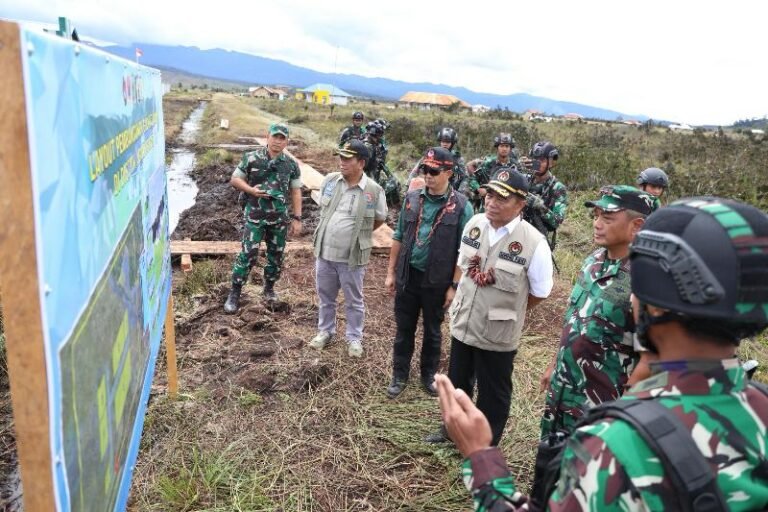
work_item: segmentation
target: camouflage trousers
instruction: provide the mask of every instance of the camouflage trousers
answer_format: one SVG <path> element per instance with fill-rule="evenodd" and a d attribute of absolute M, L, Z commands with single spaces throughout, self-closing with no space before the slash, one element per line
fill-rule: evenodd
<path fill-rule="evenodd" d="M 555 365 L 546 394 L 545 410 L 541 422 L 541 439 L 545 439 L 550 433 L 557 431 L 572 433 L 576 424 L 585 411 L 604 402 L 616 400 L 623 394 L 625 386 L 637 362 L 638 356 L 631 348 L 623 345 L 606 347 L 602 344 L 581 339 L 567 347 L 560 347 Z"/>
<path fill-rule="evenodd" d="M 233 266 L 232 279 L 233 284 L 241 284 L 245 283 L 252 267 L 257 264 L 260 242 L 264 241 L 266 245 L 266 256 L 267 262 L 264 268 L 264 280 L 274 282 L 279 279 L 282 269 L 288 224 L 283 222 L 277 223 L 268 223 L 264 221 L 256 221 L 246 220 L 242 242 L 242 250 L 236 258 Z"/>

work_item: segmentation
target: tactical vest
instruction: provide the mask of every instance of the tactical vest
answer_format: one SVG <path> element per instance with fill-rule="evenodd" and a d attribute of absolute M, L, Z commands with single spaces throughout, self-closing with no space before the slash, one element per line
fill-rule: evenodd
<path fill-rule="evenodd" d="M 463 272 L 456 295 L 450 309 L 451 322 L 450 327 L 452 336 L 466 344 L 485 350 L 505 352 L 517 350 L 525 318 L 529 289 L 527 270 L 537 246 L 544 238 L 536 229 L 522 219 L 512 233 L 508 234 L 490 247 L 488 233 L 492 228 L 488 222 L 483 229 L 479 226 L 486 216 L 477 213 L 466 225 L 460 243 L 458 263 Z M 494 267 L 495 283 L 479 288 L 467 274 L 470 259 L 476 255 L 480 256 L 482 272 Z"/>
<path fill-rule="evenodd" d="M 348 262 L 348 266 L 355 266 L 366 265 L 369 261 L 373 244 L 372 235 L 375 218 L 375 206 L 378 201 L 379 195 L 383 192 L 381 187 L 372 180 L 368 179 L 361 198 L 358 202 L 357 214 Z M 323 241 L 328 223 L 336 209 L 342 197 L 342 187 L 338 185 L 344 180 L 340 172 L 336 172 L 328 175 L 325 179 L 320 189 L 321 195 L 320 203 L 321 207 L 320 220 L 313 236 L 314 252 L 315 258 L 320 257 Z M 368 207 L 371 202 L 373 207 Z"/>
<path fill-rule="evenodd" d="M 449 199 L 437 213 L 435 217 L 435 222 L 443 210 L 445 211 L 440 223 L 436 228 L 429 241 L 429 251 L 426 268 L 421 287 L 440 288 L 446 289 L 452 282 L 458 254 L 459 242 L 461 233 L 460 222 L 467 200 L 465 196 L 456 192 L 452 192 L 453 200 Z M 420 190 L 415 190 L 406 195 L 402 224 L 403 228 L 402 246 L 398 256 L 396 267 L 397 286 L 403 290 L 407 284 L 412 250 L 417 238 L 417 228 L 420 211 Z M 445 210 L 449 203 L 451 203 L 450 210 Z"/>

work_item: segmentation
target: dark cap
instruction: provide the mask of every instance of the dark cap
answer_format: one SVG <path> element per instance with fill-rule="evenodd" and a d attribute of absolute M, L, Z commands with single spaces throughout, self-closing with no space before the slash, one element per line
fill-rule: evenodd
<path fill-rule="evenodd" d="M 339 155 L 345 158 L 353 158 L 353 157 L 365 159 L 367 163 L 369 157 L 369 153 L 368 149 L 364 143 L 356 138 L 347 142 L 340 148 L 334 149 L 334 154 Z"/>
<path fill-rule="evenodd" d="M 600 189 L 601 198 L 594 201 L 588 201 L 583 204 L 587 207 L 596 207 L 609 212 L 613 211 L 630 210 L 637 212 L 644 215 L 650 215 L 656 208 L 657 202 L 654 197 L 650 194 L 634 187 L 623 185 L 611 185 L 605 186 Z"/>
<path fill-rule="evenodd" d="M 273 135 L 280 134 L 287 138 L 289 136 L 289 132 L 288 128 L 285 124 L 279 123 L 274 123 L 269 126 L 268 131 L 269 135 Z"/>
<path fill-rule="evenodd" d="M 424 154 L 420 165 L 432 169 L 437 169 L 445 171 L 448 170 L 452 170 L 454 166 L 454 158 L 452 153 L 447 149 L 440 147 L 431 147 Z"/>
<path fill-rule="evenodd" d="M 526 199 L 529 189 L 528 179 L 514 167 L 508 167 L 498 171 L 487 184 L 481 186 L 481 188 L 491 189 L 502 197 L 506 198 L 513 194 Z"/>

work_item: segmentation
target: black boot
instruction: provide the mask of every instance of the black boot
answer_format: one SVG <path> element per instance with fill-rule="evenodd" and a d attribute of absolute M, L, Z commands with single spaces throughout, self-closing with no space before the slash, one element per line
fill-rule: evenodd
<path fill-rule="evenodd" d="M 263 295 L 265 300 L 269 302 L 278 302 L 278 296 L 274 290 L 275 281 L 265 280 L 264 282 Z"/>
<path fill-rule="evenodd" d="M 229 294 L 224 306 L 225 313 L 232 314 L 238 310 L 240 297 L 242 289 L 242 283 L 233 283 L 232 287 Z"/>
<path fill-rule="evenodd" d="M 437 389 L 434 382 L 434 374 L 422 377 L 422 382 L 423 388 L 429 395 L 433 397 L 437 397 L 438 395 Z"/>
<path fill-rule="evenodd" d="M 407 385 L 407 378 L 393 377 L 392 381 L 387 389 L 387 394 L 389 398 L 393 399 L 400 395 L 403 392 Z"/>

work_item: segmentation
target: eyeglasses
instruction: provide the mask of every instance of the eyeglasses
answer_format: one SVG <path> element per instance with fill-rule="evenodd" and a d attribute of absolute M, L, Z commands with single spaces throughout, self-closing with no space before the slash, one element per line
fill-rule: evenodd
<path fill-rule="evenodd" d="M 438 168 L 433 168 L 425 166 L 423 166 L 422 169 L 423 172 L 432 176 L 436 176 L 440 175 L 443 171 L 442 169 Z"/>

